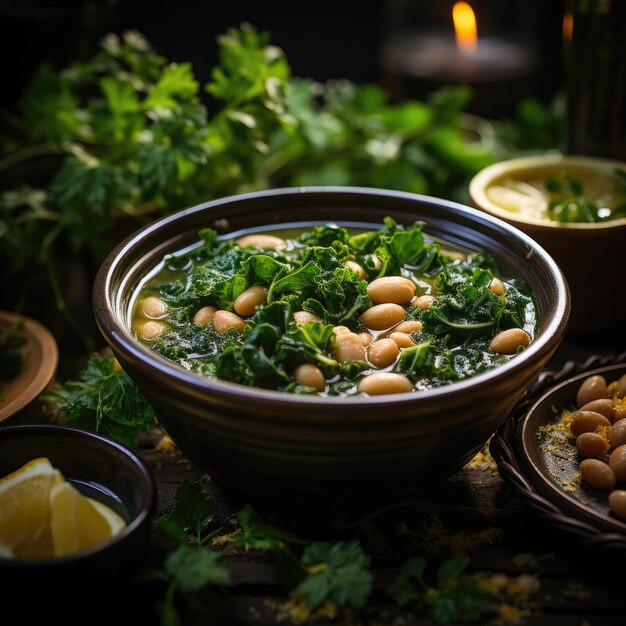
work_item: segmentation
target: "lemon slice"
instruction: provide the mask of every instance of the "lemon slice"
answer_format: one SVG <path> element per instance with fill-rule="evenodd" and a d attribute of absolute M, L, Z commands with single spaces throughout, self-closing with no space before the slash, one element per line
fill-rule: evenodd
<path fill-rule="evenodd" d="M 21 558 L 32 558 L 53 556 L 52 544 L 49 525 L 50 513 L 48 501 L 51 487 L 64 479 L 46 458 L 37 458 L 32 460 L 0 480 L 0 556 L 9 554 Z"/>
<path fill-rule="evenodd" d="M 0 480 L 0 559 L 21 558 L 47 558 L 68 554 L 107 540 L 126 526 L 125 520 L 108 506 L 82 494 L 53 467 L 48 458 L 35 458 Z"/>
<path fill-rule="evenodd" d="M 509 211 L 514 212 L 533 217 L 540 218 L 544 216 L 548 203 L 547 198 L 540 189 L 532 185 L 518 181 L 510 180 L 505 180 L 502 184 L 489 186 L 485 192 L 489 200 L 495 204 Z"/>
<path fill-rule="evenodd" d="M 111 508 L 95 499 L 89 498 L 92 505 L 108 522 L 111 530 L 111 536 L 116 534 L 126 526 L 126 521 L 117 513 Z"/>
<path fill-rule="evenodd" d="M 93 500 L 82 494 L 69 482 L 63 482 L 53 486 L 50 492 L 50 525 L 54 554 L 58 556 L 69 554 L 107 540 L 113 536 L 115 524 L 111 521 L 116 514 L 112 511 L 108 515 L 101 514 L 102 507 L 93 505 Z"/>

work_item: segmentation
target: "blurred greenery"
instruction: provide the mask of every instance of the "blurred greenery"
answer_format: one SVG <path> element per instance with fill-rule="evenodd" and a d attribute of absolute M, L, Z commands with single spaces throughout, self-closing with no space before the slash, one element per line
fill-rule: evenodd
<path fill-rule="evenodd" d="M 560 100 L 548 107 L 531 100 L 521 102 L 516 119 L 495 122 L 463 113 L 472 96 L 469 87 L 443 88 L 426 101 L 390 102 L 387 93 L 378 85 L 358 85 L 343 79 L 322 84 L 292 76 L 285 52 L 271 44 L 270 35 L 244 23 L 217 38 L 220 62 L 207 85 L 200 86 L 189 63 L 170 63 L 137 31 L 106 35 L 94 57 L 59 70 L 42 64 L 20 101 L 19 115 L 4 114 L 0 151 L 0 279 L 12 278 L 34 265 L 46 269 L 60 309 L 64 308 L 64 290 L 56 284 L 54 258 L 59 249 L 100 262 L 120 237 L 117 225 L 124 219 L 137 226 L 149 219 L 207 200 L 253 190 L 299 185 L 348 185 L 397 189 L 468 202 L 467 185 L 472 175 L 491 162 L 528 153 L 562 149 L 564 110 Z M 28 178 L 28 165 L 44 159 L 49 170 L 43 183 Z M 202 100 L 208 97 L 215 106 L 214 115 Z"/>

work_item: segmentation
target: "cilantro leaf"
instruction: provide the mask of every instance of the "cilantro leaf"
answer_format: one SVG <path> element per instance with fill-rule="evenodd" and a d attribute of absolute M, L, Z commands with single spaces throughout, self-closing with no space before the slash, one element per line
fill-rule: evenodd
<path fill-rule="evenodd" d="M 490 591 L 481 587 L 478 581 L 470 575 L 464 574 L 470 561 L 466 554 L 443 561 L 437 571 L 435 586 L 430 586 L 426 579 L 427 561 L 421 557 L 416 557 L 406 562 L 388 590 L 399 606 L 405 606 L 413 602 L 418 610 L 428 609 L 435 621 L 440 624 L 476 621 L 493 612 L 497 602 L 496 596 Z"/>
<path fill-rule="evenodd" d="M 316 608 L 329 599 L 340 607 L 362 607 L 366 603 L 372 589 L 373 575 L 369 569 L 370 558 L 363 550 L 359 542 L 353 540 L 348 542 L 329 543 L 325 542 L 315 542 L 306 547 L 301 557 L 301 564 L 306 573 L 304 580 L 297 586 L 296 591 L 303 595 L 311 609 Z"/>
<path fill-rule="evenodd" d="M 217 506 L 214 500 L 208 496 L 199 483 L 192 483 L 185 479 L 176 490 L 174 505 L 170 512 L 160 517 L 157 524 L 163 532 L 172 538 L 181 541 L 186 541 L 188 533 L 193 534 L 196 540 L 201 543 L 204 531 L 209 524 L 214 521 L 217 514 Z"/>
<path fill-rule="evenodd" d="M 242 548 L 246 550 L 252 549 L 282 553 L 290 553 L 289 544 L 303 542 L 290 532 L 263 521 L 254 510 L 252 506 L 248 504 L 238 512 L 236 516 L 241 532 L 230 536 L 228 550 Z"/>
<path fill-rule="evenodd" d="M 197 591 L 209 584 L 218 585 L 230 585 L 231 579 L 229 571 L 218 563 L 221 554 L 205 548 L 193 548 L 183 544 L 167 555 L 164 564 L 164 572 L 173 578 L 179 588 L 184 592 L 192 592 Z"/>

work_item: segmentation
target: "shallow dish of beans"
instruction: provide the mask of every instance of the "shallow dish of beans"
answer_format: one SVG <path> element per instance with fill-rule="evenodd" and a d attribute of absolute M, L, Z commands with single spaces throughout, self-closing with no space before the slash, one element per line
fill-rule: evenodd
<path fill-rule="evenodd" d="M 551 357 L 564 336 L 569 314 L 569 292 L 558 266 L 536 242 L 505 223 L 478 210 L 440 199 L 379 189 L 313 187 L 259 192 L 211 201 L 161 219 L 132 234 L 107 257 L 95 279 L 93 297 L 95 318 L 118 360 L 153 405 L 160 423 L 191 461 L 206 469 L 224 488 L 275 501 L 326 502 L 342 507 L 350 502 L 404 497 L 460 468 L 484 444 Z"/>
<path fill-rule="evenodd" d="M 626 363 L 621 361 L 622 354 L 615 357 L 619 362 L 599 367 L 599 357 L 592 358 L 591 368 L 584 368 L 581 364 L 569 363 L 576 370 L 563 379 L 562 373 L 549 373 L 543 383 L 555 379 L 559 382 L 532 391 L 524 403 L 514 409 L 512 418 L 500 430 L 490 446 L 503 475 L 516 485 L 531 505 L 547 517 L 548 522 L 587 540 L 590 544 L 605 547 L 618 543 L 626 552 Z M 613 359 L 602 357 L 605 362 Z"/>

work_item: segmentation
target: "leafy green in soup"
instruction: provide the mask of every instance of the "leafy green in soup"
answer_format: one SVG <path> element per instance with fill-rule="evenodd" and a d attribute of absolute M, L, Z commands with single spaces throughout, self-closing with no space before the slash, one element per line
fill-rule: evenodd
<path fill-rule="evenodd" d="M 336 395 L 369 395 L 426 390 L 473 376 L 508 361 L 532 342 L 537 324 L 534 301 L 525 284 L 519 279 L 500 276 L 491 257 L 483 252 L 464 254 L 443 248 L 439 242 L 425 240 L 422 221 L 405 228 L 387 217 L 382 228 L 357 232 L 332 223 L 309 227 L 294 234 L 258 232 L 228 239 L 220 238 L 213 229 L 200 230 L 201 244 L 186 252 L 168 256 L 142 287 L 134 304 L 132 326 L 137 338 L 161 356 L 199 374 L 247 385 L 303 394 Z"/>

